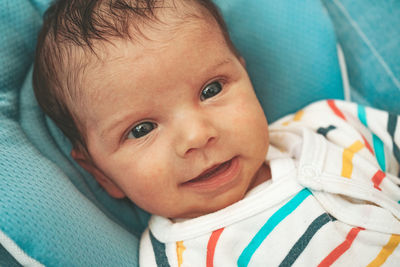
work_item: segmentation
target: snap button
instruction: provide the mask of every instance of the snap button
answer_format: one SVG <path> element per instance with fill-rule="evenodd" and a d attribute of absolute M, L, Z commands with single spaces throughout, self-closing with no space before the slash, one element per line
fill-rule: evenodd
<path fill-rule="evenodd" d="M 313 190 L 320 190 L 322 189 L 322 185 L 321 176 L 319 169 L 315 166 L 311 165 L 304 165 L 300 167 L 299 172 L 299 181 L 301 185 L 309 188 Z"/>
<path fill-rule="evenodd" d="M 318 172 L 316 168 L 314 166 L 310 165 L 305 165 L 301 167 L 300 171 L 300 175 L 302 178 L 309 179 L 313 178 L 317 176 L 318 176 Z"/>

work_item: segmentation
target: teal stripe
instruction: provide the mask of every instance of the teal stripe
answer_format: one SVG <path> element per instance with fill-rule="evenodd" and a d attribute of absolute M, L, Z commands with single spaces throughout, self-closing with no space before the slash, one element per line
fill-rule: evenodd
<path fill-rule="evenodd" d="M 165 246 L 165 244 L 160 242 L 160 241 L 155 238 L 151 231 L 150 232 L 150 238 L 155 256 L 156 262 L 158 267 L 170 267 L 166 253 Z"/>
<path fill-rule="evenodd" d="M 368 127 L 366 114 L 365 107 L 360 105 L 358 105 L 358 117 L 361 122 L 367 127 Z"/>
<path fill-rule="evenodd" d="M 307 188 L 302 190 L 290 200 L 282 207 L 272 215 L 269 219 L 257 233 L 248 245 L 244 250 L 240 256 L 237 262 L 237 266 L 246 266 L 250 263 L 251 258 L 255 252 L 261 244 L 277 225 L 296 209 L 311 193 Z"/>
<path fill-rule="evenodd" d="M 384 145 L 382 141 L 375 135 L 373 135 L 373 144 L 376 157 L 378 161 L 380 167 L 382 171 L 386 172 L 386 167 L 384 149 Z"/>
<path fill-rule="evenodd" d="M 311 240 L 313 237 L 318 231 L 323 226 L 329 222 L 335 220 L 335 219 L 330 217 L 327 213 L 323 213 L 323 214 L 316 218 L 309 226 L 305 232 L 298 240 L 281 263 L 279 266 L 281 267 L 292 266 L 293 264 L 301 254 L 308 245 Z"/>
<path fill-rule="evenodd" d="M 393 152 L 396 159 L 399 164 L 400 162 L 400 150 L 395 141 L 395 133 L 397 125 L 398 117 L 397 115 L 393 114 L 389 114 L 388 123 L 387 129 L 392 139 L 393 148 Z"/>
<path fill-rule="evenodd" d="M 384 146 L 382 141 L 374 134 L 372 134 L 373 140 L 373 145 L 375 153 L 378 163 L 380 167 L 384 173 L 386 171 L 386 167 L 384 150 Z M 366 112 L 365 107 L 361 105 L 358 105 L 358 117 L 361 122 L 367 127 L 368 127 Z"/>
<path fill-rule="evenodd" d="M 400 163 L 400 150 L 396 143 L 395 142 L 395 133 L 397 126 L 397 122 L 400 117 L 395 114 L 389 114 L 388 123 L 388 131 L 390 134 L 392 138 L 393 146 L 393 152 L 398 163 Z M 399 178 L 400 176 L 400 170 L 398 176 Z M 400 200 L 398 202 L 400 205 Z"/>

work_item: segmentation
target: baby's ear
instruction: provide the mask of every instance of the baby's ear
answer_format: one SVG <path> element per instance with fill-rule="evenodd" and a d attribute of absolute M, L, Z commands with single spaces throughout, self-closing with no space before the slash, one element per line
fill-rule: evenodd
<path fill-rule="evenodd" d="M 96 166 L 90 158 L 78 148 L 73 148 L 71 152 L 72 157 L 79 165 L 93 176 L 96 180 L 107 192 L 111 196 L 115 198 L 125 198 L 125 193 L 108 177 Z"/>

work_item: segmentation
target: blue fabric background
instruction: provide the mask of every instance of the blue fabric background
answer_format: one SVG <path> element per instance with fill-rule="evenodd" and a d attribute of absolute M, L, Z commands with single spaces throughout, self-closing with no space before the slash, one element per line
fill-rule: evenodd
<path fill-rule="evenodd" d="M 351 94 L 352 100 L 366 105 L 390 111 L 394 113 L 400 114 L 400 1 L 396 0 L 375 1 L 373 0 L 322 0 L 327 8 L 334 24 L 338 41 L 341 45 L 345 56 L 348 68 L 348 72 L 351 88 Z"/>
<path fill-rule="evenodd" d="M 91 177 L 76 165 L 69 156 L 70 145 L 51 121 L 44 116 L 33 97 L 30 68 L 33 58 L 36 35 L 41 24 L 41 17 L 50 0 L 2 0 L 0 5 L 0 229 L 31 257 L 48 266 L 137 266 L 138 237 L 146 224 L 148 216 L 129 201 L 111 199 Z M 349 1 L 323 1 L 328 10 L 329 15 L 319 0 L 296 1 L 282 0 L 216 0 L 226 18 L 233 40 L 246 60 L 249 74 L 270 122 L 315 100 L 326 98 L 343 98 L 342 82 L 336 54 L 336 37 L 330 18 L 334 21 L 338 38 L 348 59 L 349 73 L 353 88 L 352 94 L 360 101 L 380 106 L 398 108 L 397 100 L 396 87 L 390 85 L 390 71 L 399 79 L 399 53 L 398 22 L 398 1 L 388 1 L 387 7 L 377 6 L 371 1 L 357 1 L 357 5 Z M 354 23 L 361 29 L 388 67 L 383 67 L 375 63 L 377 54 L 367 50 L 372 46 L 363 44 L 364 38 L 355 30 Z M 384 12 L 385 21 L 375 32 L 373 25 L 382 20 L 372 14 Z M 343 10 L 350 12 L 348 17 Z M 369 15 L 365 18 L 362 12 Z"/>
<path fill-rule="evenodd" d="M 270 122 L 274 121 L 280 117 L 296 110 L 313 101 L 325 98 L 344 98 L 341 76 L 337 60 L 336 47 L 336 40 L 331 22 L 322 5 L 319 1 L 284 1 L 280 0 L 258 1 L 244 1 L 216 0 L 225 15 L 231 34 L 232 39 L 247 62 L 247 68 L 260 101 Z"/>

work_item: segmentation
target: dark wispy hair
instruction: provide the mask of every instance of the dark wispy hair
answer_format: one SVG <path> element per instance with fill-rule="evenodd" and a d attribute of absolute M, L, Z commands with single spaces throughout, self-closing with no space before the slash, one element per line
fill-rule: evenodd
<path fill-rule="evenodd" d="M 228 45 L 237 56 L 238 54 L 231 41 L 224 21 L 218 9 L 211 0 L 78 0 L 58 0 L 53 3 L 45 13 L 43 25 L 38 38 L 33 75 L 33 87 L 39 104 L 43 110 L 56 124 L 68 138 L 74 146 L 86 151 L 86 144 L 84 126 L 80 122 L 77 110 L 84 112 L 84 107 L 81 84 L 83 74 L 89 55 L 96 55 L 95 47 L 98 43 L 111 41 L 116 38 L 133 40 L 145 37 L 142 33 L 142 28 L 158 21 L 157 16 L 158 9 L 166 8 L 166 1 L 170 5 L 175 6 L 176 1 L 196 7 L 197 13 L 191 15 L 200 16 L 209 16 L 217 22 Z"/>

